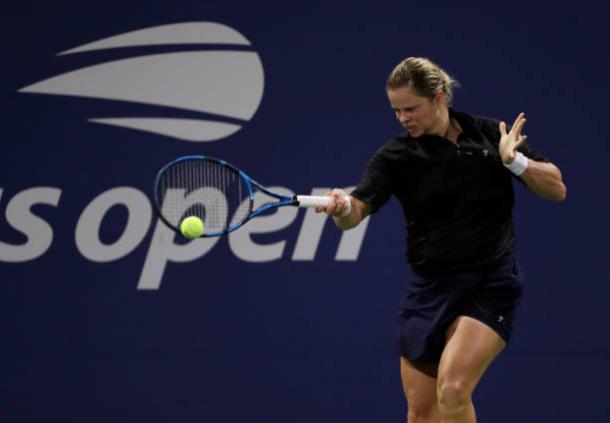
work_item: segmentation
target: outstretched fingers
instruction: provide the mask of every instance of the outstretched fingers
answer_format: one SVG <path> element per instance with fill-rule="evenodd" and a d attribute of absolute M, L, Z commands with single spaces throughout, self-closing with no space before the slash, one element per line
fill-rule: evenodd
<path fill-rule="evenodd" d="M 500 122 L 499 127 L 500 133 L 502 137 L 506 136 L 507 134 L 506 129 L 506 125 L 504 121 Z"/>
<path fill-rule="evenodd" d="M 525 116 L 525 115 L 522 111 L 517 117 L 513 125 L 511 130 L 515 135 L 517 139 L 518 139 L 521 133 L 523 127 L 526 121 Z"/>

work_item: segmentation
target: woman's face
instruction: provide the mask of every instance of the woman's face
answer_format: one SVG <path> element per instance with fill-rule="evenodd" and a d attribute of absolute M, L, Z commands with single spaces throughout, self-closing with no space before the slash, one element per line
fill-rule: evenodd
<path fill-rule="evenodd" d="M 388 89 L 387 94 L 392 108 L 400 124 L 408 130 L 409 134 L 413 137 L 436 133 L 442 129 L 443 122 L 442 118 L 443 114 L 442 102 L 440 93 L 434 100 L 417 95 L 410 87 L 403 87 L 396 89 Z"/>

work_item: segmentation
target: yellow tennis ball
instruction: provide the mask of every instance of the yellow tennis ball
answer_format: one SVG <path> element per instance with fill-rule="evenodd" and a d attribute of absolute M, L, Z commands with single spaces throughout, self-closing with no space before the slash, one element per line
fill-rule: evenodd
<path fill-rule="evenodd" d="M 189 216 L 182 221 L 180 227 L 181 232 L 185 237 L 189 239 L 193 239 L 199 237 L 203 234 L 204 230 L 204 223 L 199 217 L 195 216 Z"/>

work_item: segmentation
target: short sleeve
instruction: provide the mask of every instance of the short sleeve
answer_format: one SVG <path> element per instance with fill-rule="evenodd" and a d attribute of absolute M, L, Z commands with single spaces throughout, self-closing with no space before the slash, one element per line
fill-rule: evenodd
<path fill-rule="evenodd" d="M 357 187 L 351 193 L 352 196 L 364 202 L 372 207 L 371 213 L 374 213 L 388 201 L 392 194 L 388 172 L 381 159 L 375 154 L 369 161 L 366 169 Z"/>
<path fill-rule="evenodd" d="M 526 143 L 523 144 L 523 145 L 518 148 L 518 151 L 525 155 L 527 157 L 535 161 L 542 162 L 550 162 L 550 160 L 541 154 L 532 149 L 530 145 Z"/>

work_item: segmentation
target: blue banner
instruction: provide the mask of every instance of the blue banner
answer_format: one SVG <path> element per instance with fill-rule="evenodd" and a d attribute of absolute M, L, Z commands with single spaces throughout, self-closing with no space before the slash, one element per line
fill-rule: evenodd
<path fill-rule="evenodd" d="M 234 163 L 262 184 L 285 194 L 323 195 L 331 186 L 349 189 L 357 184 L 370 157 L 387 139 L 401 132 L 385 95 L 385 79 L 395 65 L 407 56 L 425 56 L 438 63 L 461 83 L 453 101 L 455 109 L 512 122 L 519 112 L 526 112 L 528 142 L 561 169 L 568 191 L 565 203 L 546 202 L 516 183 L 516 255 L 525 272 L 525 290 L 511 344 L 491 366 L 474 395 L 480 422 L 610 422 L 603 375 L 610 374 L 610 342 L 605 334 L 610 317 L 607 263 L 610 212 L 608 150 L 606 127 L 610 3 L 604 2 L 509 4 L 377 2 L 369 3 L 179 2 L 134 2 L 12 4 L 3 15 L 2 134 L 0 168 L 0 313 L 3 338 L 0 392 L 0 420 L 11 422 L 63 421 L 345 422 L 404 421 L 406 412 L 395 345 L 395 317 L 410 270 L 404 259 L 406 228 L 396 199 L 352 231 L 340 232 L 324 214 L 288 207 L 252 220 L 229 236 L 187 242 L 158 221 L 150 201 L 155 173 L 166 163 L 182 155 L 207 154 Z"/>

